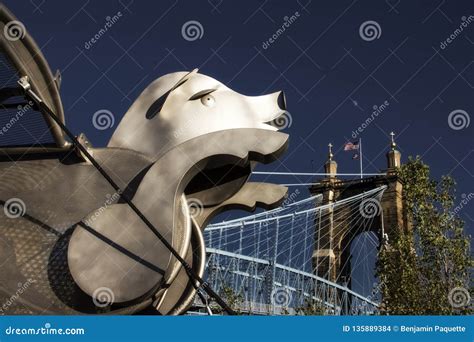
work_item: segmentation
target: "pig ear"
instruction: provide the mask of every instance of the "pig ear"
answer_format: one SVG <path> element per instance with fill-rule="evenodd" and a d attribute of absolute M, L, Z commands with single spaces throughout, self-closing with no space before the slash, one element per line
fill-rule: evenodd
<path fill-rule="evenodd" d="M 195 68 L 195 69 L 188 73 L 179 80 L 169 91 L 169 93 L 177 88 L 183 84 L 198 72 L 198 68 Z"/>
<path fill-rule="evenodd" d="M 170 93 L 177 88 L 182 85 L 198 72 L 198 69 L 196 68 L 182 77 L 179 81 L 176 82 L 174 86 L 169 89 L 168 91 L 156 100 L 154 101 L 147 111 L 146 116 L 147 119 L 151 119 L 155 117 L 162 109 Z"/>

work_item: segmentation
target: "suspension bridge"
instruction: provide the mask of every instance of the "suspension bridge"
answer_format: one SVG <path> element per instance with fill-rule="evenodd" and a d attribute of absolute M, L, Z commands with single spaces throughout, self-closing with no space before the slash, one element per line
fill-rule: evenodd
<path fill-rule="evenodd" d="M 331 203 L 324 203 L 322 193 L 296 202 L 292 192 L 281 207 L 252 215 L 211 224 L 206 229 L 204 235 L 207 248 L 206 281 L 238 311 L 245 314 L 270 315 L 313 313 L 320 313 L 332 315 L 364 315 L 377 313 L 380 297 L 373 273 L 373 264 L 378 246 L 384 235 L 381 204 L 381 198 L 387 186 L 383 185 L 362 193 Z M 330 275 L 331 269 L 325 274 L 320 275 L 317 270 L 323 268 L 324 258 L 319 258 L 315 255 L 325 241 L 344 241 L 346 235 L 355 233 L 344 229 L 339 229 L 338 225 L 354 225 L 358 226 L 357 240 L 350 244 L 342 245 L 341 254 L 348 253 L 352 255 L 343 262 L 350 263 L 351 275 L 349 280 L 346 272 L 341 271 Z M 195 301 L 193 310 L 212 313 L 212 305 L 205 296 L 199 296 Z M 342 264 L 337 269 L 346 270 L 348 265 Z M 327 234 L 335 234 L 329 240 Z M 374 230 L 374 221 L 379 223 Z M 325 229 L 326 225 L 331 225 L 331 229 Z"/>

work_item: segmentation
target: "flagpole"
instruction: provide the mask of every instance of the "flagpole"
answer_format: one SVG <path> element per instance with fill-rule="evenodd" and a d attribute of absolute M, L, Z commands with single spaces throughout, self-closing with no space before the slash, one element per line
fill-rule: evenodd
<path fill-rule="evenodd" d="M 363 176 L 363 166 L 362 162 L 363 164 L 362 158 L 363 160 L 362 147 L 362 140 L 363 139 L 359 138 L 359 145 L 360 159 L 359 157 L 360 161 L 360 177 L 362 180 Z"/>

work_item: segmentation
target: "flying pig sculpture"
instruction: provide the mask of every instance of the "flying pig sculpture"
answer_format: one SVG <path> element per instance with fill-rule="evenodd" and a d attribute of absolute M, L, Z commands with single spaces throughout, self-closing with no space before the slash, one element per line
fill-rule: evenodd
<path fill-rule="evenodd" d="M 162 76 L 148 86 L 127 111 L 105 148 L 93 148 L 84 136 L 80 140 L 94 158 L 124 192 L 119 195 L 80 152 L 65 140 L 54 121 L 48 125 L 56 141 L 56 147 L 30 148 L 21 154 L 17 148 L 1 148 L 0 167 L 3 181 L 0 185 L 0 259 L 0 301 L 5 302 L 22 287 L 22 295 L 1 310 L 2 314 L 68 314 L 96 313 L 130 314 L 150 308 L 161 314 L 181 314 L 189 307 L 195 294 L 195 285 L 176 258 L 120 197 L 126 195 L 201 278 L 204 273 L 205 248 L 202 231 L 213 216 L 222 211 L 234 208 L 253 210 L 258 206 L 268 209 L 279 205 L 286 194 L 286 187 L 247 181 L 256 163 L 270 163 L 284 153 L 288 144 L 288 135 L 278 131 L 277 121 L 287 112 L 283 92 L 253 97 L 239 94 L 218 81 L 195 71 L 178 72 Z M 15 77 L 28 76 L 35 91 L 51 105 L 58 117 L 62 118 L 58 79 L 53 77 L 40 51 L 27 33 L 22 39 L 2 41 L 2 62 Z M 14 18 L 4 7 L 0 6 L 0 31 Z M 20 95 L 9 87 L 0 90 L 2 104 L 6 104 L 10 97 Z M 41 80 L 49 87 L 37 87 Z"/>

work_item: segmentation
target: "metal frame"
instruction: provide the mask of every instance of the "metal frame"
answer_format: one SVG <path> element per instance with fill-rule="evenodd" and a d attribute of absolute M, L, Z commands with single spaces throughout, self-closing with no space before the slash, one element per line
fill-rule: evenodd
<path fill-rule="evenodd" d="M 64 114 L 59 92 L 58 85 L 53 76 L 50 68 L 44 56 L 39 48 L 28 32 L 25 32 L 25 36 L 20 40 L 13 42 L 7 41 L 2 34 L 0 40 L 0 49 L 5 52 L 8 58 L 19 71 L 22 76 L 29 75 L 31 65 L 37 66 L 39 72 L 42 76 L 46 85 L 47 89 L 40 89 L 38 82 L 30 77 L 30 82 L 33 90 L 42 97 L 48 92 L 48 102 L 50 101 L 56 116 L 64 123 Z M 71 145 L 65 138 L 61 129 L 47 114 L 43 113 L 43 118 L 46 121 L 57 146 L 55 148 L 43 147 L 38 147 L 0 148 L 0 153 L 4 154 L 33 153 L 37 151 L 56 154 L 57 150 L 64 151 L 70 149 Z M 13 14 L 2 4 L 0 4 L 0 23 L 16 20 Z M 25 65 L 18 56 L 19 55 L 26 57 L 32 56 L 33 60 L 29 60 L 27 63 L 32 62 L 30 66 Z"/>
<path fill-rule="evenodd" d="M 314 281 L 323 283 L 335 289 L 341 290 L 354 297 L 375 307 L 379 307 L 379 304 L 345 286 L 335 283 L 316 275 L 290 267 L 276 263 L 274 263 L 270 260 L 266 260 L 264 259 L 251 257 L 244 255 L 213 248 L 206 248 L 206 252 L 208 256 L 208 265 L 213 255 L 220 255 L 239 260 L 244 260 L 253 263 L 272 267 L 274 269 L 278 269 L 314 280 Z M 227 271 L 244 276 L 256 279 L 260 279 L 262 278 L 254 275 L 246 274 L 245 272 L 237 271 L 230 271 L 226 269 Z M 277 282 L 274 282 L 274 285 L 283 285 Z"/>

